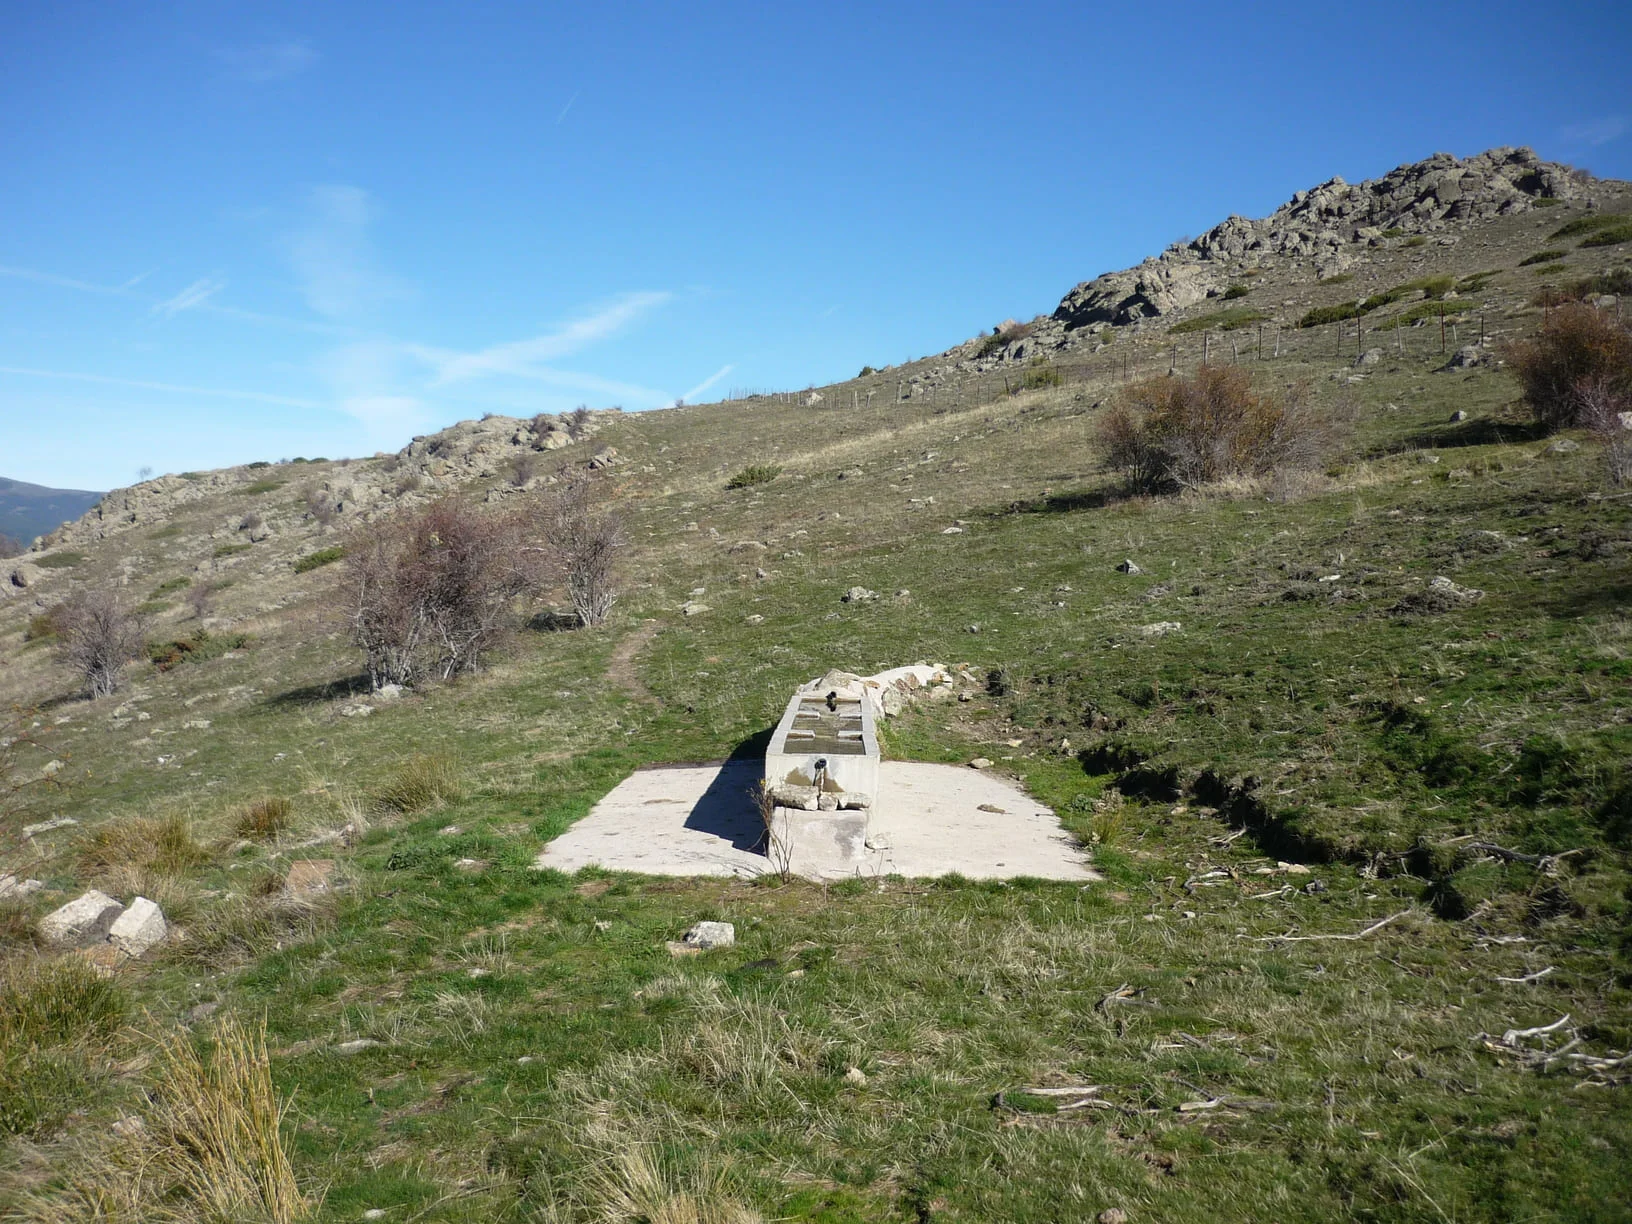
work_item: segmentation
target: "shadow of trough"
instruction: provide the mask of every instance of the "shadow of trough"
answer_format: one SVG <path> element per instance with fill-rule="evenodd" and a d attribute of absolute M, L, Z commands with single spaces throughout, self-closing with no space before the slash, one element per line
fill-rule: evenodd
<path fill-rule="evenodd" d="M 1490 445 L 1531 443 L 1542 440 L 1552 432 L 1546 425 L 1531 421 L 1476 418 L 1463 422 L 1427 428 L 1406 437 L 1398 449 L 1450 449 Z"/>
<path fill-rule="evenodd" d="M 339 698 L 364 695 L 372 692 L 372 683 L 367 673 L 360 673 L 323 683 L 298 687 L 267 697 L 264 704 L 274 708 L 284 708 L 316 705 Z"/>

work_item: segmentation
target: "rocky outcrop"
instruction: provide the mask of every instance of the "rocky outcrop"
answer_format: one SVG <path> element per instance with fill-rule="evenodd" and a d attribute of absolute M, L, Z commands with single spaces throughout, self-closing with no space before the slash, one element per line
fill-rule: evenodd
<path fill-rule="evenodd" d="M 1336 177 L 1310 190 L 1301 191 L 1269 217 L 1257 221 L 1233 215 L 1192 242 L 1178 244 L 1133 269 L 1109 273 L 1074 287 L 1052 315 L 1068 329 L 1127 324 L 1169 313 L 1221 292 L 1232 272 L 1278 258 L 1308 259 L 1320 276 L 1330 276 L 1353 263 L 1355 249 L 1440 231 L 1449 223 L 1528 211 L 1538 198 L 1572 200 L 1582 191 L 1570 167 L 1540 160 L 1531 149 L 1503 147 L 1463 160 L 1445 153 L 1402 166 L 1381 178 L 1352 185 Z"/>

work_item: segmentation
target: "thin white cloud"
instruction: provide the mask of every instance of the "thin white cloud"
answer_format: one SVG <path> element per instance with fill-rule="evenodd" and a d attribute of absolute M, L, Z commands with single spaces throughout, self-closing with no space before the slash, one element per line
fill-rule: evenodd
<path fill-rule="evenodd" d="M 55 371 L 33 368 L 0 366 L 0 375 L 76 381 L 154 391 L 170 394 L 181 394 L 233 399 L 291 407 L 315 409 L 323 406 L 311 400 L 266 393 L 233 389 L 206 388 L 116 377 L 82 372 Z"/>
<path fill-rule="evenodd" d="M 559 113 L 555 122 L 555 126 L 559 126 L 578 99 L 582 91 L 580 90 L 574 93 Z"/>
<path fill-rule="evenodd" d="M 569 355 L 616 332 L 642 315 L 670 300 L 672 295 L 666 292 L 640 292 L 625 295 L 596 313 L 575 321 L 556 331 L 524 340 L 500 344 L 469 354 L 449 354 L 440 350 L 422 349 L 419 354 L 438 367 L 434 383 L 442 385 L 472 378 L 494 375 L 537 377 L 544 373 L 539 363 Z"/>
<path fill-rule="evenodd" d="M 152 308 L 152 313 L 167 318 L 182 312 L 200 307 L 225 288 L 226 281 L 206 277 L 195 281 L 171 298 L 156 303 Z"/>
<path fill-rule="evenodd" d="M 235 76 L 250 83 L 263 84 L 289 79 L 306 71 L 317 63 L 320 54 L 305 40 L 287 40 L 242 47 L 216 49 L 216 58 Z"/>
<path fill-rule="evenodd" d="M 418 428 L 428 420 L 427 408 L 423 401 L 411 396 L 363 395 L 343 398 L 339 403 L 340 411 L 366 425 L 371 438 L 386 437 L 394 438 Z"/>
<path fill-rule="evenodd" d="M 696 397 L 728 375 L 734 368 L 734 364 L 726 364 L 718 371 L 679 397 L 687 403 L 695 402 Z"/>
<path fill-rule="evenodd" d="M 0 265 L 0 275 L 55 287 L 107 296 L 135 296 L 129 286 L 114 286 L 102 285 L 52 273 L 12 266 Z"/>
<path fill-rule="evenodd" d="M 288 240 L 290 257 L 309 305 L 318 313 L 333 318 L 358 316 L 384 299 L 400 295 L 400 288 L 378 270 L 367 230 L 378 213 L 370 194 L 360 187 L 345 185 L 326 185 L 311 189 L 307 223 Z"/>
<path fill-rule="evenodd" d="M 1627 115 L 1611 115 L 1564 127 L 1561 133 L 1565 141 L 1574 145 L 1586 145 L 1594 147 L 1612 142 L 1627 132 L 1632 123 Z"/>

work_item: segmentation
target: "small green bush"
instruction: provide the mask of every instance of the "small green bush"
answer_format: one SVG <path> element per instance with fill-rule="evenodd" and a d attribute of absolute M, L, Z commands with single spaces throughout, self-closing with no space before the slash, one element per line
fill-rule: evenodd
<path fill-rule="evenodd" d="M 1019 390 L 1034 390 L 1063 385 L 1064 379 L 1060 371 L 1052 366 L 1042 366 L 1028 369 L 1022 375 L 1019 386 Z"/>
<path fill-rule="evenodd" d="M 186 588 L 191 585 L 191 580 L 183 576 L 178 576 L 162 583 L 154 589 L 150 596 L 151 599 L 158 599 L 166 595 Z"/>
<path fill-rule="evenodd" d="M 51 641 L 57 639 L 61 631 L 60 608 L 54 608 L 34 615 L 30 618 L 24 634 L 24 641 Z"/>
<path fill-rule="evenodd" d="M 769 483 L 775 479 L 783 470 L 780 465 L 756 464 L 742 469 L 728 480 L 725 487 L 729 489 L 741 489 Z"/>
<path fill-rule="evenodd" d="M 89 962 L 73 957 L 50 960 L 20 959 L 8 962 L 0 974 L 0 1049 L 65 1045 L 90 1037 L 105 1037 L 118 1030 L 125 1009 L 121 992 L 113 979 L 103 977 Z"/>
<path fill-rule="evenodd" d="M 162 673 L 184 663 L 204 662 L 248 646 L 251 641 L 249 635 L 241 633 L 214 634 L 201 630 L 191 637 L 147 643 L 145 654 Z"/>
<path fill-rule="evenodd" d="M 244 492 L 249 495 L 259 495 L 273 492 L 282 487 L 285 482 L 273 479 L 261 479 L 245 487 Z"/>
<path fill-rule="evenodd" d="M 253 461 L 245 465 L 248 470 L 258 470 L 265 469 L 271 466 L 268 461 Z"/>
<path fill-rule="evenodd" d="M 1621 213 L 1609 213 L 1607 214 L 1590 214 L 1574 219 L 1552 233 L 1549 237 L 1554 240 L 1592 233 L 1626 223 L 1632 223 L 1632 215 Z"/>
<path fill-rule="evenodd" d="M 439 754 L 425 754 L 411 757 L 401 763 L 391 778 L 374 796 L 381 807 L 407 814 L 426 808 L 440 801 L 458 798 L 462 790 L 458 766 L 452 757 Z"/>
<path fill-rule="evenodd" d="M 1389 239 L 1395 239 L 1404 235 L 1404 230 L 1399 227 L 1390 227 L 1382 231 L 1382 237 Z"/>
<path fill-rule="evenodd" d="M 1427 244 L 1427 238 L 1422 235 L 1411 235 L 1402 245 L 1408 248 L 1419 248 Z"/>
<path fill-rule="evenodd" d="M 216 559 L 228 557 L 248 551 L 252 546 L 247 543 L 230 543 L 217 546 L 213 551 L 212 556 Z"/>
<path fill-rule="evenodd" d="M 1268 319 L 1268 315 L 1257 309 L 1245 306 L 1228 308 L 1178 323 L 1169 329 L 1169 335 L 1178 335 L 1213 329 L 1224 331 L 1237 330 Z"/>
<path fill-rule="evenodd" d="M 84 555 L 78 552 L 69 550 L 45 555 L 34 560 L 34 564 L 42 568 L 51 569 L 72 568 L 82 563 L 85 559 Z"/>
<path fill-rule="evenodd" d="M 333 563 L 342 559 L 345 555 L 344 546 L 331 546 L 303 556 L 294 562 L 294 572 L 298 574 L 307 572 Z"/>
<path fill-rule="evenodd" d="M 1247 296 L 1252 291 L 1250 286 L 1242 284 L 1233 284 L 1226 289 L 1222 296 L 1225 301 L 1234 300 Z"/>
<path fill-rule="evenodd" d="M 1550 262 L 1564 258 L 1568 252 L 1561 249 L 1544 249 L 1522 259 L 1518 266 L 1523 267 L 1541 263 Z"/>
<path fill-rule="evenodd" d="M 1469 300 L 1457 299 L 1442 301 L 1430 299 L 1416 304 L 1395 316 L 1377 321 L 1368 326 L 1371 331 L 1386 331 L 1401 326 L 1408 326 L 1420 319 L 1429 319 L 1455 315 L 1477 309 L 1477 304 Z"/>
<path fill-rule="evenodd" d="M 1366 308 L 1357 300 L 1330 306 L 1311 308 L 1298 322 L 1298 328 L 1309 328 L 1358 317 L 1366 313 Z"/>
<path fill-rule="evenodd" d="M 1578 245 L 1582 248 L 1604 247 L 1632 241 L 1632 221 L 1614 226 L 1606 227 L 1593 233 Z"/>
<path fill-rule="evenodd" d="M 1617 295 L 1632 295 L 1632 268 L 1617 268 L 1608 271 L 1591 275 L 1558 285 L 1545 285 L 1535 292 L 1529 301 L 1532 306 L 1551 306 L 1566 301 L 1583 301 L 1588 298 L 1606 294 Z"/>
<path fill-rule="evenodd" d="M 864 365 L 857 376 L 859 378 L 864 378 L 880 372 L 870 365 Z"/>

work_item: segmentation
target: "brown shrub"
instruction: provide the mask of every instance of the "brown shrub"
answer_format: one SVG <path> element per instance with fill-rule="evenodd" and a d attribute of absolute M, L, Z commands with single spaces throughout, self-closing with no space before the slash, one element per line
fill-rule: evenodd
<path fill-rule="evenodd" d="M 58 654 L 83 680 L 90 697 L 98 698 L 117 691 L 124 666 L 140 654 L 144 646 L 141 626 L 137 617 L 126 609 L 117 595 L 106 589 L 87 589 L 62 605 L 55 615 L 59 635 Z"/>
<path fill-rule="evenodd" d="M 537 521 L 545 542 L 545 557 L 551 573 L 565 588 L 568 599 L 583 626 L 603 624 L 617 599 L 616 559 L 625 542 L 621 519 L 613 512 L 600 508 L 600 488 L 591 477 L 577 476 L 552 487 L 537 503 Z"/>
<path fill-rule="evenodd" d="M 1586 305 L 1571 303 L 1555 309 L 1534 338 L 1506 343 L 1501 351 L 1537 421 L 1553 429 L 1592 425 L 1588 415 L 1601 410 L 1606 399 L 1632 400 L 1632 326 L 1605 311 Z"/>
<path fill-rule="evenodd" d="M 1192 377 L 1164 376 L 1133 386 L 1101 422 L 1100 437 L 1110 467 L 1123 473 L 1134 492 L 1157 492 L 1180 487 L 1194 487 L 1238 476 L 1264 476 L 1279 471 L 1315 466 L 1338 443 L 1340 420 L 1335 413 L 1315 411 L 1301 386 L 1282 392 L 1254 392 L 1249 374 L 1237 367 L 1204 365 Z"/>
<path fill-rule="evenodd" d="M 543 582 L 543 549 L 528 546 L 525 519 L 517 513 L 484 514 L 465 501 L 447 497 L 416 514 L 401 514 L 359 529 L 345 547 L 346 575 L 339 588 L 354 641 L 364 652 L 374 686 L 390 683 L 409 684 L 432 677 L 445 679 L 476 670 L 513 620 L 516 597 L 534 593 Z"/>

